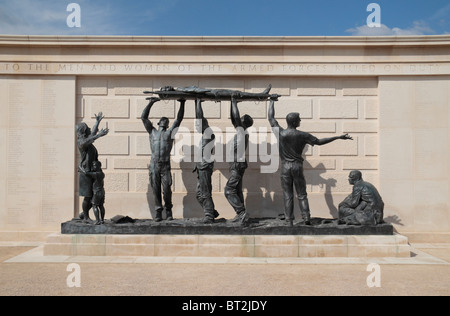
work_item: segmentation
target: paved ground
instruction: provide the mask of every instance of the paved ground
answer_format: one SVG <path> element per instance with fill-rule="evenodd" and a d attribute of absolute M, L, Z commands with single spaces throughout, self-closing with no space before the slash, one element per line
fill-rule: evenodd
<path fill-rule="evenodd" d="M 58 257 L 46 258 L 42 256 L 42 247 L 5 244 L 0 246 L 0 296 L 23 295 L 52 295 L 88 296 L 103 295 L 189 296 L 255 296 L 352 295 L 374 296 L 383 295 L 392 296 L 403 295 L 412 296 L 433 295 L 446 296 L 450 294 L 450 244 L 415 244 L 412 258 L 394 259 L 324 259 L 268 260 L 263 258 L 255 259 L 236 259 L 226 263 L 218 258 L 108 258 Z M 377 262 L 380 266 L 381 287 L 368 288 L 367 279 L 372 272 L 367 270 L 369 262 Z M 68 288 L 67 279 L 73 271 L 66 271 L 70 262 L 80 265 L 81 288 Z"/>

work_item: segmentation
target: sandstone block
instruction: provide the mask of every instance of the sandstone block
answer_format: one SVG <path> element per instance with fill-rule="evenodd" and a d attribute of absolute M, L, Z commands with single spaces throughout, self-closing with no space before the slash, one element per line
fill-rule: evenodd
<path fill-rule="evenodd" d="M 358 118 L 358 100 L 354 99 L 321 99 L 320 102 L 320 119 L 354 119 Z"/>

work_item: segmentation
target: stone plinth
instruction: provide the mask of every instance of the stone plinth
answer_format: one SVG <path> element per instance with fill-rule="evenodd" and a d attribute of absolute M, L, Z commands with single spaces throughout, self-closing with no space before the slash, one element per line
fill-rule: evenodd
<path fill-rule="evenodd" d="M 48 237 L 44 249 L 44 256 L 134 256 L 157 257 L 253 257 L 286 258 L 337 257 L 410 257 L 410 248 L 407 238 L 398 234 L 383 236 L 311 236 L 243 235 L 237 236 L 223 235 L 81 235 L 55 233 Z"/>
<path fill-rule="evenodd" d="M 201 219 L 178 219 L 171 221 L 156 222 L 152 220 L 136 220 L 130 219 L 134 223 L 124 223 L 120 224 L 107 220 L 104 225 L 85 224 L 80 220 L 74 220 L 61 224 L 61 234 L 85 234 L 136 235 L 158 235 L 162 234 L 179 235 L 295 235 L 393 235 L 393 226 L 389 224 L 385 224 L 374 226 L 358 226 L 338 225 L 336 220 L 312 218 L 312 225 L 305 225 L 301 222 L 296 222 L 290 227 L 285 224 L 285 222 L 277 219 L 250 219 L 248 226 L 243 227 L 236 223 L 233 223 L 224 219 L 217 220 L 215 224 L 203 224 Z"/>

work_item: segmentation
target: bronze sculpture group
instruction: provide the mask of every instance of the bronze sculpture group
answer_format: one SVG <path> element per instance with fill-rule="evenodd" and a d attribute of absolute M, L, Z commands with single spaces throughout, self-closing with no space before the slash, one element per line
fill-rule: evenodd
<path fill-rule="evenodd" d="M 97 225 L 101 224 L 104 219 L 105 211 L 103 206 L 105 197 L 103 185 L 104 176 L 101 168 L 101 164 L 98 159 L 98 152 L 94 144 L 96 140 L 107 135 L 109 131 L 108 127 L 99 131 L 99 125 L 104 117 L 101 112 L 96 116 L 96 122 L 91 131 L 86 123 L 81 123 L 76 126 L 77 146 L 81 157 L 81 161 L 78 167 L 79 175 L 79 195 L 84 197 L 82 208 L 83 212 L 79 217 L 88 222 L 90 220 L 89 213 L 90 208 L 94 208 L 94 211 Z"/>
<path fill-rule="evenodd" d="M 236 212 L 236 217 L 231 221 L 246 226 L 249 220 L 244 201 L 242 189 L 243 178 L 248 165 L 245 155 L 249 140 L 247 129 L 253 125 L 253 119 L 248 115 L 240 116 L 238 103 L 244 101 L 270 101 L 268 116 L 271 127 L 278 140 L 281 163 L 281 185 L 283 190 L 285 221 L 288 226 L 292 226 L 294 219 L 294 187 L 296 192 L 304 225 L 311 225 L 311 214 L 307 194 L 302 155 L 305 145 L 322 146 L 338 140 L 353 140 L 348 134 L 334 137 L 320 139 L 308 133 L 299 130 L 301 119 L 299 113 L 291 113 L 286 116 L 287 128 L 281 127 L 275 118 L 275 103 L 281 95 L 270 94 L 271 85 L 261 93 L 247 93 L 235 90 L 215 89 L 205 89 L 196 87 L 176 88 L 169 86 L 157 91 L 144 91 L 148 94 L 156 94 L 160 97 L 148 97 L 149 103 L 142 112 L 141 119 L 149 137 L 152 154 L 149 170 L 149 176 L 154 198 L 156 210 L 155 222 L 163 221 L 163 210 L 167 221 L 173 220 L 172 207 L 172 197 L 171 152 L 177 130 L 184 117 L 186 100 L 195 100 L 196 127 L 197 132 L 202 134 L 199 150 L 200 160 L 195 163 L 194 171 L 197 175 L 196 197 L 204 212 L 203 224 L 212 224 L 219 215 L 215 207 L 212 195 L 212 176 L 214 168 L 214 160 L 211 156 L 215 143 L 215 137 L 203 113 L 202 102 L 206 100 L 223 101 L 231 101 L 230 115 L 231 121 L 236 131 L 233 141 L 233 159 L 229 164 L 230 175 L 224 193 L 229 203 Z M 103 205 L 105 199 L 103 185 L 104 174 L 98 161 L 98 154 L 93 144 L 95 140 L 106 135 L 109 129 L 98 130 L 98 126 L 103 117 L 101 112 L 96 117 L 96 123 L 92 131 L 83 123 L 77 125 L 78 146 L 82 160 L 79 167 L 80 196 L 84 197 L 81 217 L 89 221 L 89 209 L 93 207 L 97 225 L 103 223 L 105 211 Z M 345 225 L 377 225 L 383 223 L 383 214 L 384 204 L 376 188 L 371 184 L 362 180 L 361 171 L 352 171 L 348 177 L 354 191 L 339 206 L 339 214 L 338 223 Z M 176 120 L 169 129 L 169 118 L 162 117 L 156 127 L 148 120 L 152 105 L 161 100 L 178 100 L 180 106 Z"/>

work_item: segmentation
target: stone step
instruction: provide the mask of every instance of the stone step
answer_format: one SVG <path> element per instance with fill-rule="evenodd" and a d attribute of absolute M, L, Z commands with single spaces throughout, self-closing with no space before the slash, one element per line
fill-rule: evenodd
<path fill-rule="evenodd" d="M 239 236 L 225 235 L 78 235 L 65 235 L 57 233 L 48 236 L 44 247 L 44 256 L 128 256 L 163 257 L 262 257 L 275 258 L 300 258 L 323 257 L 410 257 L 410 247 L 407 237 L 397 234 L 389 236 L 275 236 L 243 235 Z"/>

